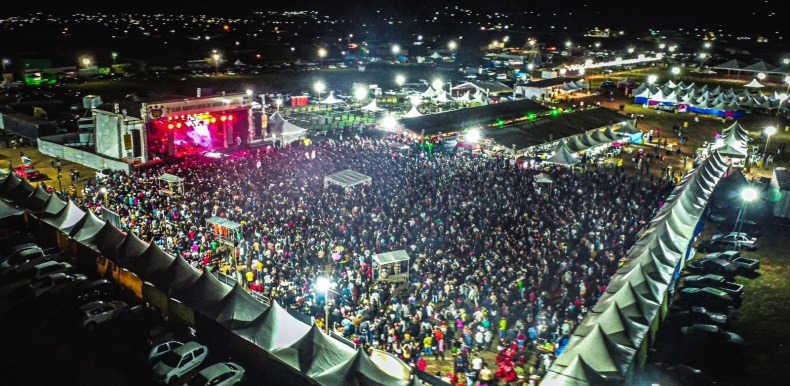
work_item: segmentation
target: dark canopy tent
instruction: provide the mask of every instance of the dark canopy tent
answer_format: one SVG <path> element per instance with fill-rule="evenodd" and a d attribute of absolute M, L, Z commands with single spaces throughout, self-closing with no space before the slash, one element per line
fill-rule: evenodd
<path fill-rule="evenodd" d="M 43 206 L 37 210 L 32 210 L 38 218 L 42 218 L 53 217 L 57 215 L 62 209 L 66 207 L 67 202 L 62 200 L 54 193 L 50 193 L 49 197 Z"/>
<path fill-rule="evenodd" d="M 374 363 L 363 349 L 359 348 L 353 359 L 341 364 L 313 377 L 314 380 L 323 385 L 344 385 L 367 386 L 407 386 L 409 382 L 388 374 L 382 370 Z"/>
<path fill-rule="evenodd" d="M 13 173 L 9 173 L 5 178 L 1 184 L 0 182 L 0 195 L 4 198 L 10 199 L 9 194 L 15 187 L 21 183 L 22 179 L 17 176 L 17 175 Z"/>
<path fill-rule="evenodd" d="M 564 145 L 557 150 L 555 154 L 548 158 L 543 161 L 549 163 L 554 163 L 564 165 L 574 165 L 580 162 L 580 160 L 570 153 Z"/>
<path fill-rule="evenodd" d="M 105 222 L 103 226 L 96 232 L 92 236 L 81 231 L 75 239 L 81 244 L 100 253 L 103 256 L 113 261 L 117 261 L 117 247 L 125 240 L 126 236 L 124 233 L 108 222 Z"/>
<path fill-rule="evenodd" d="M 68 235 L 78 242 L 92 238 L 104 226 L 106 222 L 100 219 L 89 210 L 84 215 L 77 224 L 74 225 Z"/>
<path fill-rule="evenodd" d="M 232 330 L 236 327 L 246 325 L 262 315 L 268 307 L 256 300 L 248 293 L 244 289 L 242 285 L 236 282 L 230 293 L 221 302 L 208 306 L 201 310 L 201 314 L 213 319 L 222 326 Z"/>
<path fill-rule="evenodd" d="M 356 353 L 354 349 L 330 337 L 323 332 L 314 324 L 307 334 L 288 347 L 281 348 L 271 351 L 271 355 L 286 364 L 311 378 L 341 364 L 351 361 L 354 357 Z"/>
<path fill-rule="evenodd" d="M 122 267 L 128 267 L 127 262 L 132 259 L 139 258 L 149 247 L 149 245 L 136 236 L 133 232 L 129 231 L 126 235 L 123 241 L 116 246 L 116 250 L 114 254 L 117 264 Z"/>
<path fill-rule="evenodd" d="M 589 146 L 583 143 L 579 137 L 580 136 L 574 136 L 570 138 L 569 138 L 567 142 L 567 149 L 574 153 L 582 151 L 588 148 L 589 148 Z"/>
<path fill-rule="evenodd" d="M 146 280 L 152 284 L 158 289 L 169 296 L 174 293 L 178 292 L 182 289 L 190 286 L 200 278 L 200 273 L 191 266 L 182 257 L 177 256 L 165 270 L 152 273 Z"/>
<path fill-rule="evenodd" d="M 65 233 L 68 234 L 71 230 L 84 216 L 86 213 L 76 206 L 73 202 L 69 201 L 67 205 L 55 216 L 50 218 L 44 218 L 43 222 L 48 224 Z"/>
<path fill-rule="evenodd" d="M 158 273 L 165 271 L 173 262 L 175 258 L 165 252 L 156 244 L 152 242 L 143 253 L 137 256 L 129 256 L 121 266 L 135 273 L 141 280 L 145 281 Z"/>
<path fill-rule="evenodd" d="M 5 197 L 11 200 L 18 205 L 22 205 L 30 194 L 35 190 L 33 186 L 26 180 L 22 179 Z"/>
<path fill-rule="evenodd" d="M 187 286 L 181 286 L 173 287 L 170 293 L 172 298 L 178 300 L 196 312 L 200 313 L 207 316 L 203 311 L 222 302 L 225 297 L 231 292 L 231 287 L 221 282 L 208 270 L 203 270 L 198 279 Z"/>
<path fill-rule="evenodd" d="M 733 204 L 741 202 L 741 193 L 744 188 L 753 187 L 752 184 L 744 175 L 741 168 L 733 168 L 729 175 L 721 179 L 711 194 L 710 202 L 713 210 L 725 209 L 730 208 L 732 212 L 737 212 L 741 205 Z"/>
<path fill-rule="evenodd" d="M 43 208 L 47 201 L 50 197 L 50 193 L 45 190 L 41 185 L 38 185 L 31 194 L 27 197 L 21 202 L 21 206 L 27 209 L 35 211 Z"/>
<path fill-rule="evenodd" d="M 233 332 L 252 342 L 266 351 L 270 351 L 275 348 L 289 346 L 305 335 L 311 327 L 292 316 L 275 301 L 275 302 L 258 317 L 245 326 L 234 329 Z"/>
<path fill-rule="evenodd" d="M 24 216 L 24 210 L 15 207 L 9 203 L 4 200 L 0 200 L 0 223 L 4 226 L 11 224 L 19 224 L 23 222 Z"/>

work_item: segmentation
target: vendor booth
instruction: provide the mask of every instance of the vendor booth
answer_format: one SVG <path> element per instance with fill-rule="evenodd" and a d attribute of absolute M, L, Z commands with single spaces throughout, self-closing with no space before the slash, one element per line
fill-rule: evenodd
<path fill-rule="evenodd" d="M 396 251 L 381 253 L 373 255 L 373 268 L 372 273 L 374 282 L 382 282 L 386 283 L 401 282 L 405 282 L 409 280 L 409 264 L 410 258 L 405 250 L 396 250 Z"/>

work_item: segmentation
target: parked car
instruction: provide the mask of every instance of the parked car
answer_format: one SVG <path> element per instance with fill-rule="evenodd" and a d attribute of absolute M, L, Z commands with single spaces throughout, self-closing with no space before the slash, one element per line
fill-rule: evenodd
<path fill-rule="evenodd" d="M 30 242 L 12 243 L 21 235 L 17 234 L 9 234 L 9 243 L 8 247 L 3 249 L 2 257 L 0 257 L 0 261 L 4 261 L 20 251 L 26 249 L 31 248 L 35 248 L 42 249 L 34 242 Z"/>
<path fill-rule="evenodd" d="M 124 302 L 119 300 L 105 301 L 99 300 L 83 305 L 78 308 L 77 324 L 82 327 L 90 331 L 94 329 L 100 324 L 113 320 L 121 316 L 124 312 L 128 312 L 128 305 Z"/>
<path fill-rule="evenodd" d="M 740 297 L 743 293 L 743 285 L 726 280 L 723 276 L 712 274 L 706 274 L 704 275 L 694 275 L 686 276 L 680 279 L 679 285 L 684 288 L 700 288 L 709 287 L 716 288 L 725 292 L 732 297 Z"/>
<path fill-rule="evenodd" d="M 29 277 L 33 281 L 39 280 L 52 273 L 61 272 L 67 272 L 72 267 L 69 265 L 61 270 L 55 269 L 54 265 L 62 260 L 63 254 L 46 255 L 42 254 L 40 250 L 29 249 L 19 253 L 16 258 L 12 258 L 3 263 L 13 262 L 14 264 L 0 268 L 0 283 L 6 283 L 18 280 L 21 278 Z M 46 262 L 51 264 L 44 265 Z M 39 272 L 40 268 L 44 270 Z M 37 266 L 42 265 L 42 267 Z"/>
<path fill-rule="evenodd" d="M 38 259 L 44 256 L 43 250 L 37 247 L 34 247 L 21 250 L 13 254 L 6 259 L 0 262 L 0 276 L 4 272 L 8 272 L 12 268 L 17 268 L 18 271 L 24 270 L 22 265 L 29 261 Z"/>
<path fill-rule="evenodd" d="M 32 181 L 40 180 L 44 177 L 40 172 L 31 165 L 27 164 L 23 164 L 13 168 L 14 172 L 18 177 L 26 179 Z"/>
<path fill-rule="evenodd" d="M 703 259 L 694 259 L 686 266 L 686 270 L 690 273 L 694 275 L 716 274 L 722 276 L 729 281 L 733 281 L 739 273 L 739 267 L 726 260 L 718 258 L 712 258 L 710 259 L 707 258 Z"/>
<path fill-rule="evenodd" d="M 239 364 L 232 362 L 221 362 L 210 366 L 200 371 L 188 384 L 190 386 L 231 386 L 239 384 L 245 378 L 245 370 Z"/>
<path fill-rule="evenodd" d="M 729 250 L 736 249 L 734 250 L 742 249 L 752 251 L 757 250 L 757 238 L 751 236 L 744 232 L 731 232 L 726 234 L 717 234 L 713 236 L 708 240 L 700 242 L 697 249 L 703 252 L 712 252 Z"/>
<path fill-rule="evenodd" d="M 698 306 L 693 306 L 688 309 L 683 310 L 676 308 L 667 314 L 667 322 L 679 326 L 687 326 L 700 323 L 705 324 L 714 324 L 724 327 L 728 326 L 731 318 L 728 314 L 712 312 L 704 307 Z"/>
<path fill-rule="evenodd" d="M 175 340 L 170 340 L 154 345 L 149 352 L 148 357 L 148 363 L 153 364 L 157 362 L 168 352 L 174 349 L 183 345 L 183 342 Z"/>
<path fill-rule="evenodd" d="M 741 255 L 740 251 L 734 250 L 729 250 L 727 251 L 715 252 L 707 254 L 705 258 L 720 258 L 728 261 L 741 267 L 745 271 L 754 271 L 760 268 L 760 260 L 747 258 Z"/>
<path fill-rule="evenodd" d="M 617 89 L 617 84 L 612 81 L 608 80 L 601 82 L 600 87 L 601 89 L 606 90 L 610 90 Z"/>
<path fill-rule="evenodd" d="M 681 299 L 687 299 L 694 304 L 701 305 L 707 307 L 722 309 L 729 307 L 738 308 L 741 304 L 741 297 L 735 298 L 729 296 L 726 292 L 710 287 L 704 287 L 702 288 L 683 288 L 677 293 Z"/>
<path fill-rule="evenodd" d="M 676 364 L 678 365 L 666 366 L 665 373 L 676 379 L 682 385 L 707 386 L 716 384 L 716 382 L 709 376 L 704 373 L 699 369 L 683 364 Z"/>
<path fill-rule="evenodd" d="M 40 280 L 49 275 L 56 273 L 66 273 L 71 271 L 72 265 L 68 263 L 54 260 L 50 260 L 39 264 L 33 267 L 31 274 L 31 279 L 35 281 L 36 280 Z"/>
<path fill-rule="evenodd" d="M 30 287 L 25 283 L 17 286 L 0 297 L 0 316 L 18 305 L 34 298 L 34 294 Z"/>
<path fill-rule="evenodd" d="M 753 237 L 761 237 L 763 233 L 763 226 L 757 222 L 753 220 L 739 220 L 737 224 L 735 222 L 735 220 L 725 220 L 719 224 L 718 228 L 723 230 L 730 231 L 736 229 L 736 225 L 738 230 L 746 233 Z"/>
<path fill-rule="evenodd" d="M 34 297 L 37 298 L 47 295 L 56 295 L 75 287 L 87 281 L 87 276 L 83 274 L 77 274 L 55 273 L 44 278 L 44 279 L 32 282 L 28 285 L 34 293 Z"/>
<path fill-rule="evenodd" d="M 110 300 L 110 297 L 118 294 L 117 288 L 110 282 L 106 279 L 96 279 L 98 280 L 89 281 L 82 283 L 67 293 L 67 300 L 76 307 L 98 300 Z"/>
<path fill-rule="evenodd" d="M 692 338 L 697 338 L 713 344 L 725 344 L 734 346 L 738 348 L 742 347 L 745 343 L 745 340 L 739 335 L 735 333 L 727 331 L 717 326 L 708 324 L 696 324 L 691 326 L 681 328 L 682 333 Z"/>
<path fill-rule="evenodd" d="M 154 366 L 152 370 L 151 378 L 155 381 L 162 384 L 176 384 L 181 379 L 190 371 L 198 367 L 205 359 L 208 353 L 208 348 L 200 343 L 193 341 L 189 341 L 171 351 L 167 352 Z"/>

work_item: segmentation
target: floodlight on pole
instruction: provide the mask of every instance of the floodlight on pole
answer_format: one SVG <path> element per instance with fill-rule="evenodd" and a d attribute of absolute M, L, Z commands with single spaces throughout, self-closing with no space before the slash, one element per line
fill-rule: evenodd
<path fill-rule="evenodd" d="M 629 47 L 628 49 L 628 53 L 630 54 L 634 52 L 635 49 L 633 47 Z"/>
<path fill-rule="evenodd" d="M 657 75 L 653 75 L 655 74 L 648 76 L 647 80 L 649 84 L 652 84 L 656 82 L 658 78 Z"/>
<path fill-rule="evenodd" d="M 392 53 L 395 55 L 397 55 L 400 51 L 401 49 L 399 45 L 397 44 L 393 44 L 391 48 Z"/>
<path fill-rule="evenodd" d="M 329 334 L 329 308 L 328 295 L 329 291 L 332 286 L 330 280 L 325 277 L 319 277 L 316 282 L 316 290 L 324 294 L 325 307 L 325 321 L 326 333 Z"/>
<path fill-rule="evenodd" d="M 787 83 L 787 87 L 786 92 L 788 94 L 790 94 L 790 75 L 789 75 L 784 78 L 784 82 Z"/>
<path fill-rule="evenodd" d="M 449 42 L 448 43 L 448 49 L 452 51 L 457 49 L 457 43 L 455 41 L 451 41 Z"/>
<path fill-rule="evenodd" d="M 318 95 L 318 96 L 319 101 L 321 97 L 321 93 L 325 91 L 325 85 L 323 82 L 319 81 L 314 84 L 314 88 Z"/>
<path fill-rule="evenodd" d="M 84 67 L 88 67 L 92 64 L 92 60 L 88 57 L 83 57 L 85 58 L 82 58 L 81 62 Z"/>
<path fill-rule="evenodd" d="M 766 78 L 766 74 L 761 72 L 757 74 L 757 78 L 760 80 L 764 80 Z"/>
<path fill-rule="evenodd" d="M 709 42 L 705 42 L 704 44 L 704 48 L 711 48 L 711 43 Z"/>
<path fill-rule="evenodd" d="M 215 71 L 218 76 L 219 73 L 219 62 L 221 57 L 220 56 L 218 53 L 214 53 L 213 55 L 213 59 L 215 63 Z"/>
<path fill-rule="evenodd" d="M 465 136 L 465 142 L 472 143 L 476 143 L 480 140 L 481 136 L 480 130 L 476 129 L 472 129 L 468 131 L 467 132 Z"/>
<path fill-rule="evenodd" d="M 248 89 L 246 91 L 246 95 L 248 96 L 252 96 L 254 92 L 252 91 L 254 90 Z"/>
<path fill-rule="evenodd" d="M 749 203 L 753 201 L 758 197 L 758 193 L 755 189 L 750 187 L 747 187 L 740 191 L 740 195 L 742 200 L 741 208 L 740 209 L 734 225 L 733 232 L 736 232 L 740 231 L 740 226 L 746 217 L 745 206 Z"/>
<path fill-rule="evenodd" d="M 444 83 L 439 79 L 437 79 L 432 82 L 432 86 L 436 91 L 441 90 Z"/>
<path fill-rule="evenodd" d="M 395 128 L 397 124 L 397 121 L 395 117 L 391 115 L 388 115 L 381 119 L 380 123 L 381 127 L 387 130 L 391 130 Z"/>
<path fill-rule="evenodd" d="M 405 76 L 400 74 L 398 75 L 396 75 L 395 80 L 396 84 L 400 87 L 402 87 L 404 83 L 405 85 L 406 80 Z"/>
<path fill-rule="evenodd" d="M 775 134 L 776 134 L 777 130 L 775 126 L 769 126 L 765 128 L 764 133 L 766 136 L 766 142 L 764 150 L 764 153 L 767 154 L 767 151 L 771 136 Z"/>
<path fill-rule="evenodd" d="M 354 90 L 354 96 L 357 100 L 361 101 L 368 97 L 368 90 L 362 87 L 359 87 Z"/>

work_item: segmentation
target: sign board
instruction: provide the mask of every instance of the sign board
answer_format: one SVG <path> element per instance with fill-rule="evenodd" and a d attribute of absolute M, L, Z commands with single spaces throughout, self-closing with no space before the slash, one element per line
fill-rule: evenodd
<path fill-rule="evenodd" d="M 104 208 L 102 208 L 102 214 L 101 216 L 104 221 L 108 222 L 112 225 L 116 227 L 117 229 L 121 229 L 121 225 L 120 216 L 115 212 L 111 210 Z"/>
<path fill-rule="evenodd" d="M 238 93 L 219 96 L 196 98 L 186 98 L 182 100 L 169 101 L 147 104 L 145 106 L 147 116 L 151 119 L 165 118 L 169 116 L 184 115 L 237 109 L 251 107 L 252 97 L 244 93 Z"/>
<path fill-rule="evenodd" d="M 133 144 L 132 143 L 132 135 L 130 134 L 125 134 L 123 135 L 124 147 L 126 149 L 132 149 Z"/>

